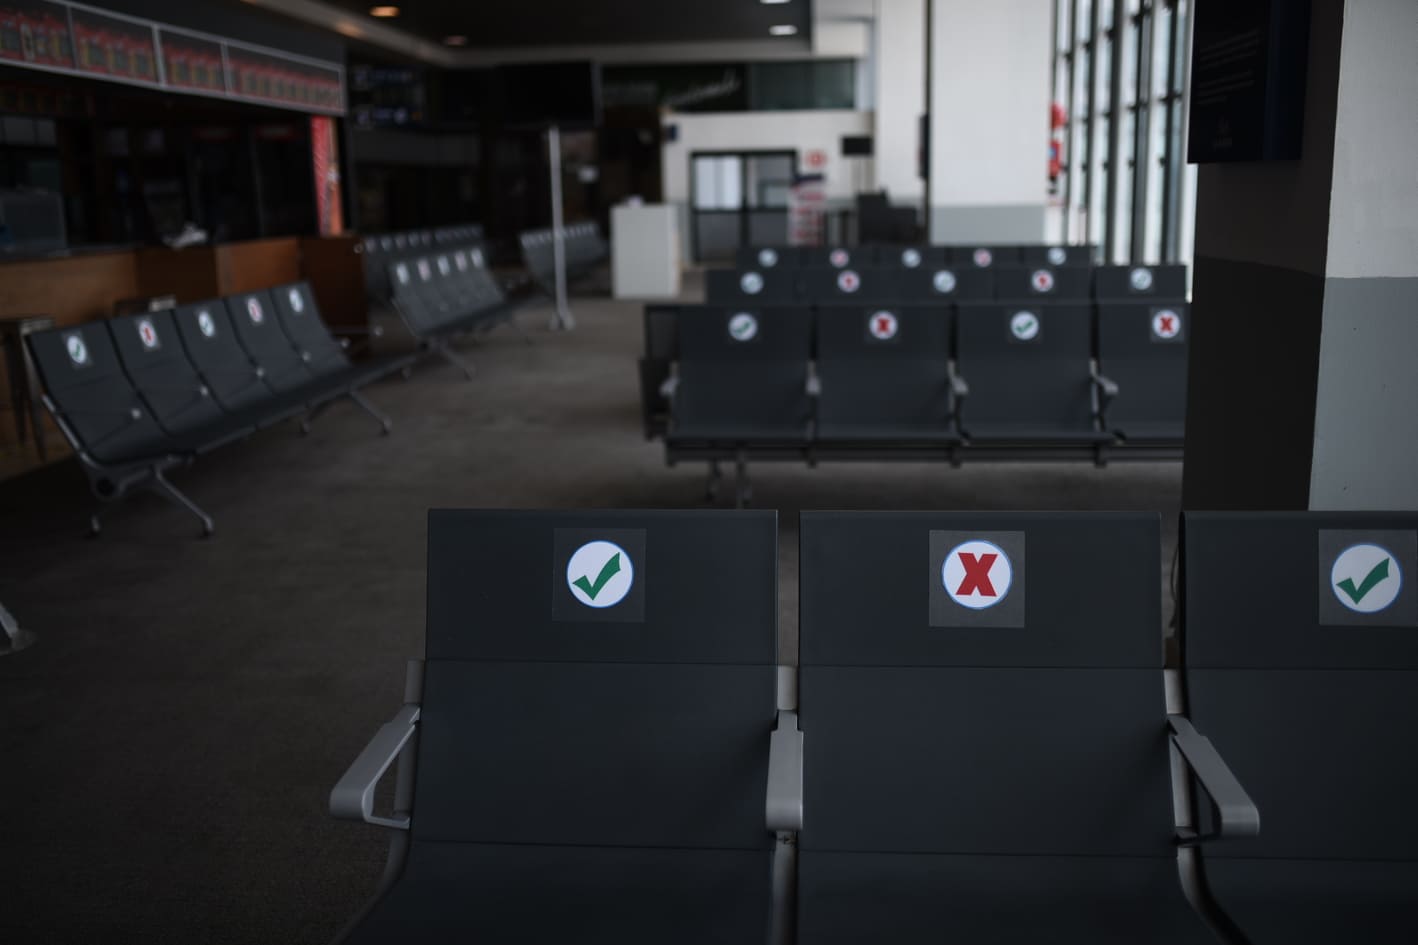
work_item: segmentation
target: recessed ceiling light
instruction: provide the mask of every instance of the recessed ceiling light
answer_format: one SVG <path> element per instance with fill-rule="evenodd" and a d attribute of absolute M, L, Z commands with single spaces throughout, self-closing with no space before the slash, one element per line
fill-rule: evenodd
<path fill-rule="evenodd" d="M 771 35 L 778 36 L 793 36 L 799 31 L 795 25 L 784 25 L 775 25 L 770 27 L 769 31 Z"/>
<path fill-rule="evenodd" d="M 400 10 L 399 6 L 386 5 L 384 6 L 374 6 L 369 9 L 369 13 L 372 17 L 381 18 L 393 18 L 399 16 Z"/>
<path fill-rule="evenodd" d="M 444 44 L 450 46 L 457 46 L 459 47 L 468 45 L 468 37 L 464 35 L 450 35 L 443 39 Z"/>
<path fill-rule="evenodd" d="M 783 4 L 789 2 L 789 0 L 760 0 L 760 2 L 766 5 L 774 5 Z"/>

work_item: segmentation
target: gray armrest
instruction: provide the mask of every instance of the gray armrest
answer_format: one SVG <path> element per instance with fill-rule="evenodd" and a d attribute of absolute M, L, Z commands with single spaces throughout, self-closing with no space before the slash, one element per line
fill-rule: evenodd
<path fill-rule="evenodd" d="M 339 336 L 351 336 L 382 337 L 384 332 L 383 327 L 379 325 L 371 326 L 334 326 L 329 329 L 332 335 Z"/>
<path fill-rule="evenodd" d="M 406 815 L 393 818 L 378 817 L 373 814 L 374 791 L 378 783 L 403 750 L 416 730 L 415 725 L 420 717 L 420 706 L 406 704 L 391 721 L 383 725 L 332 790 L 330 797 L 330 811 L 336 817 L 407 830 L 409 826 L 409 819 Z"/>
<path fill-rule="evenodd" d="M 659 395 L 668 400 L 673 400 L 679 381 L 677 374 L 670 374 L 659 387 Z"/>
<path fill-rule="evenodd" d="M 1260 830 L 1260 816 L 1257 807 L 1210 741 L 1199 733 L 1185 716 L 1169 714 L 1168 719 L 1172 732 L 1171 741 L 1202 788 L 1215 806 L 1219 823 L 1216 832 L 1208 837 L 1196 836 L 1184 838 L 1195 843 L 1207 839 L 1256 836 Z"/>
<path fill-rule="evenodd" d="M 968 397 L 969 392 L 969 386 L 965 379 L 957 373 L 955 362 L 953 360 L 947 362 L 947 369 L 950 386 L 955 397 L 960 398 Z"/>
<path fill-rule="evenodd" d="M 803 736 L 798 728 L 796 711 L 779 711 L 778 725 L 771 735 L 766 807 L 766 827 L 771 832 L 795 832 L 801 830 L 803 821 Z"/>
<path fill-rule="evenodd" d="M 1119 392 L 1119 387 L 1117 383 L 1109 378 L 1103 375 L 1095 367 L 1091 369 L 1091 378 L 1094 384 L 1098 386 L 1101 392 L 1106 399 L 1110 399 L 1117 396 Z"/>
<path fill-rule="evenodd" d="M 822 389 L 820 378 L 814 373 L 810 373 L 806 380 L 805 390 L 808 396 L 816 398 L 820 397 Z"/>

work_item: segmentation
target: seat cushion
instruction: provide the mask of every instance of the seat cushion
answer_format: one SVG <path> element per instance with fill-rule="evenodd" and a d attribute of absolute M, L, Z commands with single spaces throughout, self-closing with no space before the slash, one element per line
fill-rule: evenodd
<path fill-rule="evenodd" d="M 1076 444 L 1110 443 L 1114 438 L 1112 433 L 1086 429 L 1017 424 L 970 423 L 966 421 L 964 433 L 972 441 L 1029 445 Z"/>
<path fill-rule="evenodd" d="M 763 942 L 768 924 L 771 884 L 771 851 L 535 846 L 415 842 L 399 880 L 346 940 L 351 945 L 483 942 L 504 945 L 667 945 L 719 945 Z"/>
<path fill-rule="evenodd" d="M 1039 945 L 1043 943 L 1090 945 L 1201 945 L 1215 941 L 1182 895 L 1174 858 L 1059 857 L 873 853 L 869 854 L 803 850 L 799 859 L 798 945 L 858 945 L 869 941 L 898 945 Z"/>

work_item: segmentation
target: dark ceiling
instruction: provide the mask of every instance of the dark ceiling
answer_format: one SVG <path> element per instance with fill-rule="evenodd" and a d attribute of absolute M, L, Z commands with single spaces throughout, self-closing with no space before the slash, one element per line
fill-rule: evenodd
<path fill-rule="evenodd" d="M 448 35 L 466 35 L 470 48 L 761 40 L 770 39 L 769 26 L 788 23 L 798 28 L 798 40 L 809 36 L 810 0 L 793 0 L 779 4 L 765 4 L 757 0 L 492 0 L 381 0 L 400 7 L 399 17 L 378 21 L 439 43 Z M 376 3 L 365 0 L 326 0 L 335 6 L 364 15 Z"/>

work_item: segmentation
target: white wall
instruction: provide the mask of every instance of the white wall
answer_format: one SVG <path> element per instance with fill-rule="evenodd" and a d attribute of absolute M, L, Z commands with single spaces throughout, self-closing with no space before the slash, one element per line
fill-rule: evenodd
<path fill-rule="evenodd" d="M 918 119 L 925 111 L 925 22 L 926 0 L 876 0 L 875 44 L 871 63 L 875 96 L 874 162 L 876 173 L 876 187 L 886 189 L 893 204 L 920 204 L 924 195 L 924 182 L 918 175 Z"/>
<path fill-rule="evenodd" d="M 988 241 L 1043 242 L 1046 222 L 1052 3 L 1048 0 L 932 0 L 931 57 L 931 234 L 933 242 Z"/>

